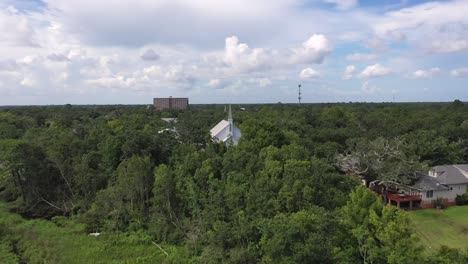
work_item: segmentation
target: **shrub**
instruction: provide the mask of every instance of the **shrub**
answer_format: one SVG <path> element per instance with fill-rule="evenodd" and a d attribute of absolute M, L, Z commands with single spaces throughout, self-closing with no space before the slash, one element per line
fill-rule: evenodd
<path fill-rule="evenodd" d="M 444 200 L 442 198 L 438 197 L 435 202 L 435 204 L 436 208 L 440 209 L 444 209 L 445 207 Z"/>
<path fill-rule="evenodd" d="M 468 203 L 468 193 L 466 193 L 462 195 L 457 195 L 456 200 L 455 198 L 456 205 L 460 205 L 459 206 L 463 205 L 467 205 Z"/>

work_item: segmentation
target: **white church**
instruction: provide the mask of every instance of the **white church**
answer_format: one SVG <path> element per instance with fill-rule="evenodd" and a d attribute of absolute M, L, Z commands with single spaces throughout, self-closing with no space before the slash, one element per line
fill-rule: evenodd
<path fill-rule="evenodd" d="M 211 133 L 212 139 L 216 142 L 223 142 L 227 145 L 237 145 L 239 140 L 241 137 L 241 132 L 239 128 L 235 126 L 234 127 L 232 115 L 231 107 L 229 104 L 229 109 L 228 120 L 222 120 L 214 127 L 210 130 L 210 135 Z"/>

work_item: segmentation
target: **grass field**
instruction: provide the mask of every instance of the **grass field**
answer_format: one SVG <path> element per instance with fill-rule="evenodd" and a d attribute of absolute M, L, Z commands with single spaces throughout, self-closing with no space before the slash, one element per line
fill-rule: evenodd
<path fill-rule="evenodd" d="M 66 219 L 60 219 L 55 221 L 39 220 L 27 220 L 16 214 L 8 213 L 5 204 L 0 203 L 0 263 L 18 263 L 18 261 L 25 263 L 111 263 L 117 264 L 130 263 L 187 263 L 183 249 L 168 245 L 160 245 L 167 251 L 170 256 L 165 255 L 158 247 L 153 244 L 151 238 L 144 233 L 104 234 L 98 237 L 88 236 L 83 230 L 82 226 Z"/>
<path fill-rule="evenodd" d="M 413 221 L 414 229 L 421 239 L 422 243 L 425 245 L 428 252 L 438 250 L 441 245 L 444 245 L 455 248 L 468 248 L 468 206 L 453 206 L 444 210 L 428 209 L 424 210 L 410 211 L 408 213 Z"/>

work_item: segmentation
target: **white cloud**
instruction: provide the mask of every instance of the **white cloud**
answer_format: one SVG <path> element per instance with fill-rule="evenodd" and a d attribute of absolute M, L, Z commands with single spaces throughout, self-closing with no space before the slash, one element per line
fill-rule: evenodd
<path fill-rule="evenodd" d="M 371 94 L 373 94 L 381 90 L 377 87 L 376 86 L 371 84 L 370 81 L 365 81 L 362 86 L 361 89 L 364 93 Z"/>
<path fill-rule="evenodd" d="M 270 57 L 265 50 L 261 48 L 257 48 L 251 49 L 247 44 L 243 43 L 239 43 L 239 39 L 235 36 L 232 36 L 225 39 L 225 45 L 224 62 L 230 67 L 234 68 L 240 72 L 244 72 L 261 69 L 263 67 L 267 67 L 271 66 L 271 61 L 269 61 Z"/>
<path fill-rule="evenodd" d="M 322 63 L 326 55 L 328 55 L 333 49 L 330 42 L 324 35 L 320 34 L 313 34 L 308 40 L 304 42 L 300 48 L 294 49 L 294 54 L 292 58 L 292 63 Z"/>
<path fill-rule="evenodd" d="M 91 79 L 86 81 L 86 84 L 93 86 L 104 88 L 116 89 L 120 89 L 132 87 L 135 83 L 135 80 L 131 78 L 126 78 L 123 76 L 111 76 L 107 77 L 103 77 L 95 79 Z"/>
<path fill-rule="evenodd" d="M 18 67 L 18 65 L 16 61 L 14 60 L 2 60 L 4 61 L 0 61 L 0 72 L 5 71 L 13 71 L 17 69 Z"/>
<path fill-rule="evenodd" d="M 37 46 L 36 34 L 28 18 L 13 7 L 10 6 L 5 9 L 0 9 L 0 42 L 7 45 L 17 46 Z"/>
<path fill-rule="evenodd" d="M 60 89 L 67 96 L 73 97 L 73 93 L 92 94 L 96 91 L 113 91 L 123 102 L 130 98 L 124 91 L 163 92 L 167 89 L 175 89 L 213 102 L 215 95 L 210 94 L 210 87 L 232 88 L 239 92 L 239 102 L 249 91 L 261 93 L 260 87 L 270 87 L 272 98 L 282 96 L 281 87 L 290 87 L 302 75 L 307 76 L 305 69 L 316 63 L 324 63 L 319 70 L 330 74 L 323 77 L 325 83 L 333 83 L 332 78 L 372 78 L 389 74 L 391 69 L 407 78 L 428 78 L 436 73 L 430 69 L 421 69 L 417 66 L 432 63 L 448 69 L 454 68 L 463 57 L 463 53 L 422 56 L 421 52 L 446 53 L 468 50 L 468 2 L 460 0 L 439 1 L 428 4 L 413 4 L 408 8 L 397 10 L 396 5 L 388 9 L 381 3 L 359 9 L 352 9 L 358 1 L 326 0 L 334 5 L 326 7 L 321 0 L 309 1 L 305 8 L 303 0 L 216 1 L 212 0 L 165 0 L 143 1 L 123 0 L 116 4 L 110 0 L 86 0 L 78 1 L 44 0 L 44 8 L 22 9 L 17 1 L 7 0 L 19 10 L 0 4 L 0 76 L 1 87 L 8 87 L 12 94 L 39 91 L 46 95 Z M 347 65 L 334 56 L 330 61 L 327 57 L 333 50 L 331 43 L 341 52 L 355 49 L 356 41 L 374 51 L 358 51 L 345 57 L 349 64 L 342 77 L 340 70 Z M 363 90 L 354 90 L 356 94 L 372 90 L 373 85 L 367 84 Z M 357 62 L 370 61 L 365 66 L 376 63 L 377 57 L 385 67 L 377 63 L 366 68 Z M 462 69 L 454 69 L 452 76 L 464 76 Z M 0 104 L 10 102 L 0 96 Z M 404 45 L 394 45 L 398 41 L 405 41 Z M 348 12 L 337 12 L 335 7 Z M 235 35 L 223 43 L 224 38 Z M 128 6 L 132 6 L 132 12 L 128 12 Z M 398 62 L 403 57 L 406 63 Z"/>
<path fill-rule="evenodd" d="M 468 39 L 450 40 L 444 39 L 446 40 L 436 40 L 432 42 L 429 48 L 429 51 L 439 53 L 443 53 L 456 52 L 466 50 L 468 49 Z"/>
<path fill-rule="evenodd" d="M 454 69 L 451 71 L 451 75 L 454 77 L 468 77 L 468 68 L 457 68 L 459 69 Z"/>
<path fill-rule="evenodd" d="M 320 77 L 320 73 L 317 71 L 309 67 L 302 70 L 299 75 L 302 80 L 314 79 Z"/>
<path fill-rule="evenodd" d="M 257 83 L 259 87 L 266 87 L 271 85 L 272 83 L 270 79 L 266 78 L 259 78 L 258 80 L 257 78 Z"/>
<path fill-rule="evenodd" d="M 219 88 L 220 84 L 221 84 L 221 80 L 219 79 L 212 79 L 208 82 L 208 86 L 212 88 Z"/>
<path fill-rule="evenodd" d="M 383 39 L 377 38 L 372 38 L 366 42 L 366 47 L 367 47 L 373 50 L 382 51 L 388 49 L 388 45 Z"/>
<path fill-rule="evenodd" d="M 378 55 L 370 53 L 354 53 L 347 56 L 346 57 L 347 60 L 352 61 L 364 61 L 373 60 L 378 58 Z"/>
<path fill-rule="evenodd" d="M 439 68 L 435 67 L 428 70 L 418 70 L 414 72 L 410 75 L 410 78 L 417 79 L 430 78 L 440 74 L 441 70 Z"/>
<path fill-rule="evenodd" d="M 358 0 L 321 0 L 326 3 L 330 3 L 335 4 L 337 9 L 340 10 L 347 10 L 357 6 L 358 4 Z"/>
<path fill-rule="evenodd" d="M 47 57 L 49 60 L 59 62 L 63 62 L 70 61 L 70 60 L 66 55 L 62 54 L 54 53 L 52 53 L 47 56 Z"/>
<path fill-rule="evenodd" d="M 403 30 L 420 28 L 425 26 L 432 27 L 449 23 L 458 22 L 467 20 L 468 10 L 468 1 L 455 0 L 454 1 L 440 2 L 430 2 L 386 13 L 384 17 L 373 26 L 377 34 L 381 35 L 385 35 L 396 30 L 399 31 Z"/>
<path fill-rule="evenodd" d="M 373 19 L 374 23 L 370 22 L 374 31 L 379 37 L 384 39 L 389 38 L 397 40 L 407 40 L 413 45 L 418 46 L 432 53 L 444 53 L 461 51 L 468 49 L 468 29 L 466 26 L 468 23 L 468 1 L 460 0 L 454 0 L 450 1 L 434 1 L 420 4 L 398 10 L 385 13 L 382 17 Z"/>
<path fill-rule="evenodd" d="M 300 0 L 258 0 L 254 1 L 246 0 L 227 1 L 205 0 L 142 0 L 138 1 L 130 0 L 120 0 L 117 5 L 114 0 L 86 0 L 74 1 L 52 0 L 43 0 L 58 19 L 66 25 L 69 32 L 75 34 L 87 44 L 98 45 L 121 45 L 138 47 L 150 43 L 177 44 L 188 44 L 200 47 L 213 47 L 214 42 L 226 36 L 226 32 L 234 32 L 250 39 L 263 39 L 274 33 L 283 26 L 282 20 L 292 12 L 292 8 L 300 3 Z"/>
<path fill-rule="evenodd" d="M 194 82 L 196 81 L 180 64 L 165 68 L 153 64 L 152 66 L 146 67 L 141 70 L 130 73 L 111 74 L 104 77 L 90 78 L 84 81 L 87 84 L 96 87 L 114 89 L 125 89 L 145 91 L 163 88 L 170 90 L 187 90 L 193 88 Z"/>
<path fill-rule="evenodd" d="M 344 41 L 348 41 L 352 42 L 356 41 L 361 40 L 365 37 L 365 35 L 363 31 L 349 31 L 339 34 L 338 39 Z"/>
<path fill-rule="evenodd" d="M 217 54 L 205 57 L 206 62 L 212 70 L 213 66 L 216 66 L 218 70 L 222 70 L 224 74 L 230 75 L 234 74 L 249 73 L 261 71 L 286 68 L 292 65 L 314 63 L 322 63 L 326 55 L 333 50 L 328 40 L 324 35 L 318 34 L 314 34 L 299 47 L 288 50 L 276 50 L 264 48 L 251 48 L 245 43 L 241 43 L 236 35 L 225 39 L 225 48 L 222 57 Z"/>
<path fill-rule="evenodd" d="M 160 59 L 160 56 L 152 49 L 148 49 L 139 57 L 143 60 L 148 61 L 155 61 Z"/>
<path fill-rule="evenodd" d="M 375 65 L 371 65 L 365 68 L 359 75 L 360 78 L 370 78 L 379 77 L 387 75 L 391 73 L 391 70 L 379 64 L 373 64 Z"/>
<path fill-rule="evenodd" d="M 353 65 L 348 65 L 345 69 L 342 79 L 347 80 L 351 79 L 352 77 L 353 79 L 353 75 L 356 71 L 357 70 L 355 66 Z"/>

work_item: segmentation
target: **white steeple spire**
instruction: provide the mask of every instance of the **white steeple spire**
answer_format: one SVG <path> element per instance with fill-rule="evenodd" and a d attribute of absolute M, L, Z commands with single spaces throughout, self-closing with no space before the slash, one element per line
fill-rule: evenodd
<path fill-rule="evenodd" d="M 229 105 L 229 106 L 228 121 L 232 120 L 231 121 L 233 120 L 232 116 L 231 105 Z"/>
<path fill-rule="evenodd" d="M 233 136 L 233 120 L 231 106 L 230 104 L 229 106 L 228 120 L 229 124 L 229 136 Z"/>

